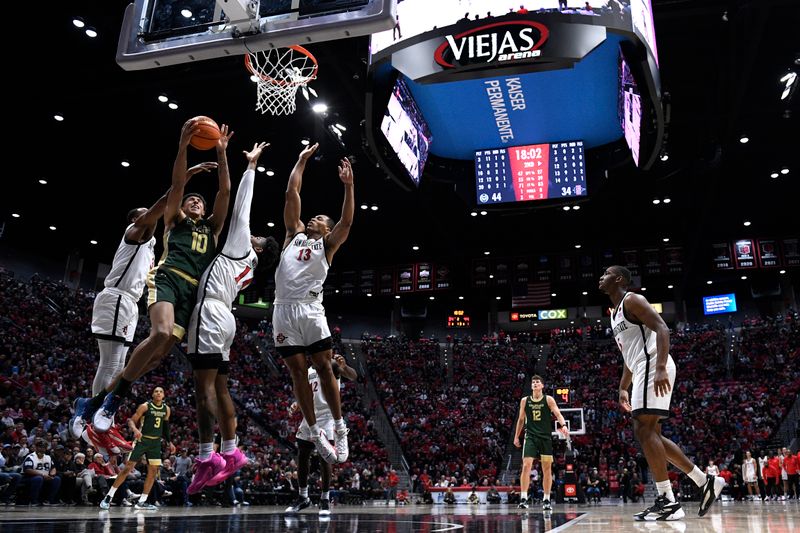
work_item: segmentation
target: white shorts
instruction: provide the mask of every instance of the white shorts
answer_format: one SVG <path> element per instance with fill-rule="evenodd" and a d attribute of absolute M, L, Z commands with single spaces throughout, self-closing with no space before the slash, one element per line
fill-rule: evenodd
<path fill-rule="evenodd" d="M 631 369 L 633 376 L 633 382 L 631 403 L 634 416 L 641 414 L 652 414 L 659 415 L 664 418 L 669 417 L 670 413 L 670 403 L 676 376 L 676 366 L 670 354 L 667 361 L 667 372 L 670 386 L 670 390 L 666 395 L 656 396 L 654 385 L 654 378 L 656 370 L 655 365 L 656 356 L 654 355 L 648 359 L 643 359 L 635 364 L 635 368 Z"/>
<path fill-rule="evenodd" d="M 758 481 L 757 480 L 755 475 L 751 475 L 749 476 L 745 476 L 744 481 L 746 483 L 755 483 Z"/>
<path fill-rule="evenodd" d="M 324 431 L 326 438 L 330 441 L 335 441 L 335 425 L 332 417 L 317 418 L 317 425 L 320 430 Z M 311 442 L 313 437 L 310 428 L 305 419 L 303 419 L 298 429 L 296 436 L 299 439 Z"/>
<path fill-rule="evenodd" d="M 138 303 L 130 296 L 117 291 L 111 292 L 107 288 L 96 295 L 93 306 L 91 329 L 94 336 L 99 339 L 116 341 L 131 344 L 134 337 L 139 316 Z"/>
<path fill-rule="evenodd" d="M 787 471 L 783 470 L 782 469 L 781 478 L 782 480 L 787 481 L 788 481 L 788 475 Z"/>
<path fill-rule="evenodd" d="M 223 361 L 229 361 L 230 355 L 230 349 L 235 336 L 236 327 L 234 317 L 228 306 L 223 301 L 207 297 L 195 305 L 191 315 L 188 330 L 188 352 L 190 359 L 197 356 L 221 356 Z"/>
<path fill-rule="evenodd" d="M 274 304 L 273 321 L 273 330 L 275 345 L 281 355 L 291 355 L 287 352 L 299 353 L 304 351 L 316 343 L 331 336 L 323 305 L 318 302 L 313 303 L 296 303 L 290 304 L 278 303 Z"/>

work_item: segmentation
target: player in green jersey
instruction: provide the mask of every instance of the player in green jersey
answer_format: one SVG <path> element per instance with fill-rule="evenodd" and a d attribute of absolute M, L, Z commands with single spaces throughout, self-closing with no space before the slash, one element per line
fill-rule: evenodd
<path fill-rule="evenodd" d="M 558 419 L 559 431 L 566 437 L 570 434 L 563 416 L 560 412 L 553 397 L 543 394 L 544 387 L 542 378 L 537 375 L 533 375 L 531 381 L 532 394 L 521 399 L 515 433 L 514 446 L 523 448 L 523 465 L 521 477 L 521 488 L 519 509 L 528 509 L 530 502 L 528 495 L 530 476 L 534 457 L 539 457 L 542 466 L 543 476 L 543 510 L 548 511 L 553 509 L 550 503 L 550 493 L 552 485 L 552 466 L 553 458 L 551 434 L 553 425 L 552 418 Z M 524 428 L 524 444 L 520 444 L 520 437 Z"/>
<path fill-rule="evenodd" d="M 94 430 L 106 433 L 113 423 L 113 417 L 122 401 L 127 395 L 133 382 L 158 365 L 160 361 L 183 336 L 195 303 L 198 280 L 215 255 L 217 242 L 227 215 L 231 186 L 226 150 L 233 133 L 223 123 L 216 149 L 218 163 L 206 163 L 206 170 L 216 167 L 218 171 L 219 187 L 211 215 L 205 219 L 206 205 L 202 195 L 191 193 L 184 196 L 184 187 L 187 181 L 187 149 L 192 137 L 198 130 L 197 123 L 190 119 L 183 126 L 179 143 L 179 149 L 173 168 L 171 185 L 164 214 L 165 232 L 165 249 L 161 261 L 148 278 L 148 308 L 151 324 L 150 336 L 136 347 L 113 389 L 102 401 L 102 405 L 93 415 Z M 95 396 L 86 409 L 97 406 L 97 399 L 103 395 L 105 391 Z"/>
<path fill-rule="evenodd" d="M 138 501 L 134 506 L 138 509 L 154 510 L 158 508 L 146 502 L 161 465 L 161 441 L 163 437 L 166 441 L 171 455 L 176 452 L 171 440 L 169 424 L 170 409 L 164 402 L 164 388 L 156 387 L 152 394 L 152 401 L 141 404 L 137 409 L 135 413 L 128 421 L 128 425 L 134 434 L 136 442 L 134 449 L 130 453 L 124 468 L 118 475 L 109 491 L 100 504 L 101 509 L 108 509 L 116 491 L 125 481 L 128 475 L 143 456 L 147 456 L 148 468 L 143 490 Z"/>

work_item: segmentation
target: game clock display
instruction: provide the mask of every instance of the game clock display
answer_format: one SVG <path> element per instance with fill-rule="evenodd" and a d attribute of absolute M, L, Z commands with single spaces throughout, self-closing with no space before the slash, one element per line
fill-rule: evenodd
<path fill-rule="evenodd" d="M 586 184 L 583 141 L 560 142 L 476 151 L 475 158 L 477 204 L 482 205 L 487 204 L 521 202 L 540 200 L 586 196 L 587 192 Z"/>

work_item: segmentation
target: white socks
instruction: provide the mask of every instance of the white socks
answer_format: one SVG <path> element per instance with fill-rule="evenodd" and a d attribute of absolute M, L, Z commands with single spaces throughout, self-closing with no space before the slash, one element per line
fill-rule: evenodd
<path fill-rule="evenodd" d="M 702 487 L 706 483 L 707 479 L 706 475 L 695 465 L 692 471 L 687 474 L 693 481 L 698 487 Z"/>
<path fill-rule="evenodd" d="M 143 504 L 146 503 L 147 500 L 149 495 L 145 493 L 142 493 L 139 498 L 138 502 Z"/>
<path fill-rule="evenodd" d="M 522 500 L 523 500 L 527 499 L 528 495 L 527 496 L 527 491 L 521 491 L 520 496 Z"/>
<path fill-rule="evenodd" d="M 322 491 L 321 494 L 321 499 L 326 500 L 330 499 L 329 498 L 329 491 Z"/>
<path fill-rule="evenodd" d="M 117 488 L 113 486 L 109 489 L 109 490 L 106 496 L 109 500 L 112 500 L 117 490 Z"/>
<path fill-rule="evenodd" d="M 229 440 L 222 440 L 221 453 L 225 454 L 229 454 L 234 452 L 236 448 L 236 438 Z"/>
<path fill-rule="evenodd" d="M 299 489 L 299 493 L 302 498 L 308 498 L 308 487 L 302 487 Z"/>
<path fill-rule="evenodd" d="M 346 429 L 346 426 L 342 418 L 334 420 L 335 427 L 336 431 Z"/>
<path fill-rule="evenodd" d="M 668 478 L 667 480 L 655 482 L 656 490 L 659 495 L 665 495 L 667 499 L 671 502 L 675 502 L 675 497 L 671 487 L 671 483 Z"/>
<path fill-rule="evenodd" d="M 208 460 L 213 452 L 213 442 L 209 443 L 200 443 L 199 450 L 199 460 Z"/>

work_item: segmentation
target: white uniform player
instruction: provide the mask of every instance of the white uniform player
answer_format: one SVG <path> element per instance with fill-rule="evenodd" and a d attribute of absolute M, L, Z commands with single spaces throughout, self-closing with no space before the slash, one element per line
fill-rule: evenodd
<path fill-rule="evenodd" d="M 615 339 L 622 353 L 625 365 L 631 372 L 633 376 L 632 396 L 631 403 L 633 416 L 640 414 L 652 414 L 668 417 L 670 413 L 670 401 L 676 374 L 676 367 L 673 359 L 670 354 L 666 363 L 670 386 L 670 391 L 660 397 L 656 395 L 654 385 L 654 378 L 656 370 L 656 334 L 643 324 L 636 324 L 626 319 L 624 307 L 625 299 L 632 293 L 626 293 L 617 307 L 611 314 L 611 325 Z"/>
<path fill-rule="evenodd" d="M 301 191 L 305 165 L 320 145 L 316 143 L 302 150 L 287 182 L 284 210 L 285 236 L 279 265 L 275 274 L 276 292 L 273 319 L 274 339 L 277 352 L 289 370 L 297 403 L 315 436 L 313 440 L 321 458 L 327 462 L 343 462 L 348 458 L 347 429 L 342 416 L 340 397 L 331 366 L 332 340 L 322 304 L 323 286 L 332 258 L 348 236 L 353 222 L 355 204 L 352 167 L 346 158 L 342 159 L 337 171 L 344 188 L 344 199 L 341 219 L 336 223 L 326 215 L 316 215 L 306 223 L 301 222 Z M 313 406 L 313 399 L 307 384 L 308 368 L 306 353 L 310 353 L 313 364 L 334 418 L 335 430 L 335 446 L 331 447 L 324 433 L 317 427 Z"/>
<path fill-rule="evenodd" d="M 330 332 L 322 303 L 323 295 L 323 286 L 329 268 L 323 239 L 312 239 L 302 232 L 295 235 L 283 251 L 275 276 L 276 287 L 273 318 L 273 324 L 276 347 L 286 354 L 307 351 L 314 353 L 326 347 L 317 350 L 314 346 L 330 338 Z"/>
<path fill-rule="evenodd" d="M 132 343 L 139 317 L 138 302 L 143 293 L 147 275 L 154 264 L 156 239 L 152 237 L 142 243 L 127 240 L 126 236 L 135 224 L 130 224 L 116 251 L 110 271 L 104 282 L 105 288 L 96 296 L 93 307 L 91 331 L 98 340 L 100 352 L 100 360 L 92 388 L 92 393 L 96 394 L 110 383 L 117 374 L 123 369 L 128 349 Z"/>
<path fill-rule="evenodd" d="M 757 467 L 755 458 L 750 457 L 745 459 L 743 464 L 744 468 L 743 475 L 745 483 L 757 483 L 757 476 L 756 469 Z"/>
<path fill-rule="evenodd" d="M 308 368 L 308 382 L 313 394 L 314 409 L 319 429 L 324 432 L 329 441 L 335 440 L 333 415 L 327 402 L 324 397 L 317 372 L 314 368 Z M 296 436 L 299 439 L 312 442 L 314 437 L 305 419 L 303 419 L 298 429 Z M 341 391 L 341 379 L 337 377 L 337 386 Z"/>
<path fill-rule="evenodd" d="M 247 170 L 243 176 L 238 189 L 226 242 L 221 252 L 212 261 L 203 274 L 198 287 L 197 302 L 192 313 L 188 330 L 189 357 L 195 369 L 218 368 L 221 361 L 223 374 L 230 355 L 230 350 L 235 334 L 235 322 L 231 309 L 232 304 L 238 293 L 252 282 L 254 273 L 258 263 L 258 257 L 253 247 L 249 221 L 255 174 L 255 170 Z"/>

